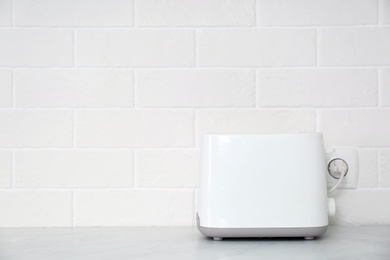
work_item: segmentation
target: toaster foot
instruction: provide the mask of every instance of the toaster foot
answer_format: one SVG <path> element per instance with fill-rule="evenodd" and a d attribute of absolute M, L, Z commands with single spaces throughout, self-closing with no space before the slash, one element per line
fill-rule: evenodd
<path fill-rule="evenodd" d="M 221 237 L 213 237 L 213 240 L 217 241 L 221 241 L 224 239 Z"/>
<path fill-rule="evenodd" d="M 314 240 L 315 237 L 313 236 L 307 236 L 303 238 L 306 240 Z"/>

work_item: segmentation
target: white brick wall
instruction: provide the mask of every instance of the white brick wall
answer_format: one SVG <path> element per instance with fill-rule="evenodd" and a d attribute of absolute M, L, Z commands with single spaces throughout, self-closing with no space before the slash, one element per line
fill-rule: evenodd
<path fill-rule="evenodd" d="M 379 155 L 379 169 L 380 173 L 379 174 L 380 182 L 380 186 L 386 188 L 390 188 L 390 150 L 380 150 Z"/>
<path fill-rule="evenodd" d="M 378 186 L 378 153 L 376 150 L 372 149 L 360 149 L 358 153 L 359 163 L 358 168 L 359 174 L 358 187 L 361 188 L 377 188 Z"/>
<path fill-rule="evenodd" d="M 49 110 L 12 110 L 0 110 L 0 146 L 13 148 L 18 147 L 71 147 L 73 144 L 73 116 L 71 111 Z"/>
<path fill-rule="evenodd" d="M 318 118 L 319 122 L 318 130 L 324 134 L 324 140 L 327 145 L 358 146 L 371 147 L 369 146 L 383 147 L 390 146 L 390 109 L 377 110 L 371 109 L 355 109 L 353 110 L 331 110 L 327 111 L 323 110 L 319 112 Z"/>
<path fill-rule="evenodd" d="M 332 224 L 390 224 L 390 108 L 390 0 L 153 0 L 0 0 L 0 227 L 194 225 L 199 178 L 200 142 L 202 133 L 323 132 L 326 145 L 358 147 L 360 176 L 357 190 L 337 190 L 338 216 L 332 220 Z"/>
<path fill-rule="evenodd" d="M 194 30 L 141 30 L 119 29 L 113 29 L 111 30 L 77 30 L 76 35 L 76 64 L 83 67 L 190 67 L 194 65 Z"/>
<path fill-rule="evenodd" d="M 379 97 L 380 105 L 383 106 L 389 107 L 390 105 L 390 69 L 384 69 L 379 71 L 380 75 L 379 82 L 380 80 L 379 86 L 379 90 L 381 94 Z"/>
<path fill-rule="evenodd" d="M 9 190 L 0 190 L 0 213 L 0 222 L 2 227 L 65 227 L 72 226 L 72 191 L 34 190 Z"/>
<path fill-rule="evenodd" d="M 85 69 L 22 69 L 16 71 L 14 76 L 15 82 L 15 106 L 18 107 L 111 107 L 134 107 L 133 97 L 134 89 L 133 82 L 134 80 L 132 71 L 125 70 Z"/>
<path fill-rule="evenodd" d="M 264 67 L 268 66 L 272 67 L 299 66 L 313 66 L 316 62 L 316 33 L 314 29 L 251 29 L 243 28 L 241 29 L 205 29 L 199 30 L 197 40 L 197 58 L 201 67 Z"/>
<path fill-rule="evenodd" d="M 69 67 L 73 65 L 73 38 L 71 30 L 61 29 L 18 29 L 0 29 L 0 67 Z"/>
<path fill-rule="evenodd" d="M 16 26 L 52 26 L 89 27 L 133 26 L 133 0 L 101 0 L 97 1 L 85 0 L 69 0 L 65 1 L 61 0 L 38 0 L 34 1 L 26 0 L 14 0 L 14 9 L 15 13 L 14 18 Z"/>
<path fill-rule="evenodd" d="M 12 0 L 3 0 L 1 1 L 0 2 L 0 27 L 3 26 L 11 26 L 12 24 Z"/>
<path fill-rule="evenodd" d="M 134 147 L 141 148 L 146 147 L 150 148 L 171 147 L 191 147 L 193 144 L 193 126 L 194 116 L 192 111 L 166 111 L 144 110 L 124 110 L 120 111 L 100 110 L 94 111 L 82 111 L 76 112 L 75 121 L 75 133 L 76 137 L 75 142 L 77 147 Z"/>
<path fill-rule="evenodd" d="M 0 188 L 10 188 L 12 184 L 12 153 L 9 151 L 0 151 Z"/>
<path fill-rule="evenodd" d="M 82 150 L 75 151 L 73 150 L 47 150 L 29 151 L 23 150 L 21 151 L 16 151 L 14 155 L 15 166 L 14 171 L 15 174 L 14 187 L 19 188 L 126 188 L 133 187 L 133 154 L 128 151 L 104 151 Z"/>
<path fill-rule="evenodd" d="M 161 187 L 172 188 L 179 188 L 183 187 L 188 188 L 192 188 L 197 187 L 198 183 L 200 166 L 200 153 L 198 149 L 187 149 L 185 150 L 141 150 L 136 152 L 135 159 L 136 167 L 135 171 L 136 185 L 139 187 L 146 187 L 157 188 Z"/>
<path fill-rule="evenodd" d="M 251 109 L 249 110 L 213 110 L 199 111 L 198 116 L 198 141 L 201 137 L 201 134 L 212 133 L 273 133 L 296 132 L 308 132 L 315 131 L 315 115 L 314 111 L 306 110 L 262 110 L 264 109 L 256 110 Z"/>
<path fill-rule="evenodd" d="M 0 80 L 1 84 L 0 91 L 0 107 L 11 107 L 13 102 L 12 91 L 12 70 L 10 70 L 0 69 Z"/>
<path fill-rule="evenodd" d="M 143 70 L 136 73 L 137 84 L 136 94 L 137 106 L 142 107 L 251 107 L 255 106 L 255 71 L 245 70 L 182 70 Z"/>
<path fill-rule="evenodd" d="M 318 107 L 360 107 L 365 106 L 369 107 L 377 105 L 378 101 L 377 71 L 373 69 L 278 69 L 274 70 L 265 69 L 257 71 L 257 98 L 259 106 L 280 107 L 299 107 L 303 106 Z"/>
<path fill-rule="evenodd" d="M 318 45 L 319 57 L 319 62 L 321 66 L 353 66 L 386 65 L 390 64 L 390 36 L 390 27 L 358 27 L 354 28 L 333 28 L 319 29 Z"/>
<path fill-rule="evenodd" d="M 380 0 L 380 19 L 381 17 L 380 22 L 383 24 L 390 24 L 390 1 L 386 0 Z"/>
<path fill-rule="evenodd" d="M 157 27 L 172 26 L 176 27 L 185 26 L 217 26 L 254 26 L 256 10 L 255 5 L 255 0 L 226 0 L 222 1 L 218 0 L 142 0 L 140 1 L 136 1 L 136 24 L 139 26 L 153 26 Z"/>
<path fill-rule="evenodd" d="M 367 225 L 388 225 L 390 217 L 390 207 L 385 206 L 390 199 L 390 190 L 359 190 L 355 191 L 345 190 L 337 192 L 337 213 L 335 217 L 331 219 L 331 224 L 354 225 L 360 225 L 363 223 Z"/>
<path fill-rule="evenodd" d="M 258 0 L 258 12 L 259 18 L 257 23 L 261 26 L 295 26 L 306 25 L 310 26 L 317 25 L 356 25 L 377 24 L 378 14 L 378 3 L 371 0 L 328 0 L 324 1 L 318 0 Z"/>

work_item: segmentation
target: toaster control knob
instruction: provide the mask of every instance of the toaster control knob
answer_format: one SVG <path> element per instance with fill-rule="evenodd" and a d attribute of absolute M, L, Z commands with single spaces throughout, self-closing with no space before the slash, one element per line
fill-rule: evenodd
<path fill-rule="evenodd" d="M 334 198 L 328 198 L 328 215 L 331 216 L 335 216 L 336 211 L 336 207 Z"/>

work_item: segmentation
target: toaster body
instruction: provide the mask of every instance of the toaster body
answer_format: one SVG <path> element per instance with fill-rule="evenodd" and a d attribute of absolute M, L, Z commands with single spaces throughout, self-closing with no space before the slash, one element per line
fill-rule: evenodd
<path fill-rule="evenodd" d="M 311 239 L 324 233 L 328 225 L 328 204 L 326 182 L 326 166 L 323 139 L 321 133 L 311 133 L 307 134 L 208 134 L 203 136 L 202 145 L 202 159 L 199 209 L 197 215 L 197 226 L 201 233 L 217 240 L 227 237 L 303 237 Z"/>

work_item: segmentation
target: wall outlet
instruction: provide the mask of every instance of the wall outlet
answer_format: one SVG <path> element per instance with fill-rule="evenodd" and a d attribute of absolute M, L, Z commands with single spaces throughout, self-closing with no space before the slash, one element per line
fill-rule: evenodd
<path fill-rule="evenodd" d="M 357 150 L 353 148 L 338 148 L 328 147 L 325 152 L 326 158 L 327 185 L 329 189 L 337 183 L 338 179 L 334 177 L 329 173 L 328 168 L 329 164 L 332 160 L 339 159 L 337 158 L 344 160 L 348 166 L 348 170 L 342 182 L 338 188 L 341 189 L 356 189 L 358 182 L 358 157 Z"/>

